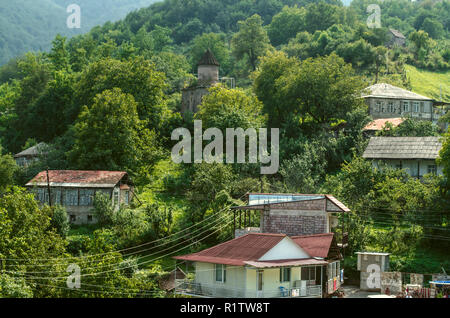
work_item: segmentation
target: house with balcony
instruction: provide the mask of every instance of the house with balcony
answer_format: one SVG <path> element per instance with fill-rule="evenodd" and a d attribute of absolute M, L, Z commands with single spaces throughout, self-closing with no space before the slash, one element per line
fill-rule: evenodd
<path fill-rule="evenodd" d="M 404 169 L 411 177 L 420 178 L 427 174 L 443 175 L 443 167 L 437 164 L 436 160 L 442 147 L 442 144 L 439 137 L 372 137 L 362 157 L 372 161 L 373 168 L 382 169 L 386 166 L 396 169 Z"/>
<path fill-rule="evenodd" d="M 66 208 L 69 220 L 72 224 L 91 224 L 97 222 L 93 213 L 94 200 L 96 193 L 101 193 L 107 196 L 116 210 L 122 205 L 128 205 L 131 201 L 133 197 L 133 185 L 126 172 L 122 171 L 90 171 L 68 170 L 51 170 L 49 171 L 42 171 L 26 184 L 26 187 L 35 194 L 36 200 L 42 204 L 56 205 L 60 205 Z"/>
<path fill-rule="evenodd" d="M 331 294 L 339 288 L 341 283 L 340 264 L 342 257 L 333 233 L 329 233 L 301 236 L 289 236 L 285 234 L 263 233 L 249 233 L 226 242 L 196 253 L 174 257 L 178 263 L 187 262 L 194 265 L 194 278 L 177 280 L 175 290 L 176 294 L 198 297 L 245 298 L 266 298 L 289 297 L 321 298 L 325 294 Z"/>

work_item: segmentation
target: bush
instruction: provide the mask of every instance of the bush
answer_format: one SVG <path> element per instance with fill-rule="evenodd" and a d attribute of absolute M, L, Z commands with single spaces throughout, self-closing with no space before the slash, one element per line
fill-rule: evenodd
<path fill-rule="evenodd" d="M 69 232 L 70 228 L 70 224 L 68 219 L 67 212 L 65 208 L 59 205 L 57 205 L 53 210 L 53 215 L 51 221 L 51 225 L 55 228 L 56 228 L 58 234 L 59 234 L 64 238 L 66 238 Z"/>

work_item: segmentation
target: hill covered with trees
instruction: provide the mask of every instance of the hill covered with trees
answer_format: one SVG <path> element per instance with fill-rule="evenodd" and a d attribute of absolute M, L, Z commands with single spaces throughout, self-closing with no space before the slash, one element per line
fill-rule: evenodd
<path fill-rule="evenodd" d="M 68 0 L 18 0 L 14 1 L 4 0 L 0 0 L 0 66 L 11 59 L 28 51 L 47 51 L 51 46 L 51 41 L 58 33 L 63 35 L 70 36 L 88 32 L 94 26 L 110 21 L 117 21 L 133 10 L 147 6 L 157 0 L 103 0 L 95 1 L 85 0 L 75 1 L 81 8 L 81 28 L 77 29 L 69 29 L 66 23 L 67 17 L 71 14 L 66 12 L 67 7 L 75 2 Z"/>
<path fill-rule="evenodd" d="M 124 20 L 95 27 L 89 32 L 69 39 L 57 35 L 49 52 L 29 53 L 0 67 L 0 193 L 0 235 L 9 239 L 0 241 L 0 258 L 11 259 L 0 283 L 6 296 L 23 291 L 19 296 L 113 296 L 111 289 L 125 297 L 136 295 L 147 297 L 166 295 L 157 287 L 157 279 L 173 266 L 170 255 L 198 250 L 229 238 L 232 230 L 229 206 L 241 204 L 247 192 L 302 193 L 331 193 L 351 209 L 346 221 L 350 240 L 347 254 L 362 250 L 390 251 L 392 270 L 427 273 L 449 267 L 448 244 L 450 193 L 450 136 L 430 122 L 409 120 L 403 126 L 381 134 L 400 136 L 443 135 L 444 145 L 441 157 L 445 176 L 429 175 L 421 181 L 411 178 L 402 170 L 374 170 L 371 163 L 360 157 L 368 141 L 362 130 L 370 120 L 367 107 L 360 97 L 361 90 L 377 81 L 409 88 L 412 84 L 406 73 L 409 64 L 420 72 L 449 72 L 449 1 L 378 1 L 382 11 L 382 28 L 372 29 L 367 26 L 367 5 L 374 1 L 356 0 L 347 8 L 340 1 L 280 0 L 243 1 L 231 0 L 166 0 L 131 13 Z M 100 198 L 95 199 L 95 214 L 102 222 L 96 226 L 68 228 L 56 207 L 39 207 L 31 196 L 19 187 L 47 167 L 51 169 L 82 169 L 127 170 L 135 184 L 138 201 L 115 212 Z M 261 163 L 229 164 L 176 164 L 171 160 L 172 130 L 181 127 L 194 131 L 194 119 L 202 120 L 204 128 L 280 128 L 280 170 L 274 175 L 260 175 Z M 196 115 L 180 115 L 181 90 L 195 80 L 192 74 L 200 57 L 209 47 L 221 65 L 221 75 L 236 78 L 237 89 L 221 85 L 211 88 Z M 65 290 L 57 276 L 72 259 L 87 256 L 79 261 L 91 278 L 79 293 Z M 25 169 L 18 168 L 10 155 L 39 142 L 49 143 L 49 151 L 43 159 Z M 389 27 L 399 29 L 407 38 L 405 47 L 387 48 L 385 44 Z M 42 271 L 45 278 L 30 281 L 36 271 Z M 32 259 L 46 259 L 47 263 L 38 265 Z M 23 221 L 30 225 L 27 230 L 19 230 Z M 250 226 L 257 225 L 258 219 L 250 219 Z"/>

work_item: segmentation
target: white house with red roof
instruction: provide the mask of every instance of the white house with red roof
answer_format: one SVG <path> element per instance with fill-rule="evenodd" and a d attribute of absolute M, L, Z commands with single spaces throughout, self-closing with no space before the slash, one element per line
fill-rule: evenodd
<path fill-rule="evenodd" d="M 250 233 L 196 253 L 173 257 L 178 261 L 192 263 L 195 268 L 195 278 L 191 280 L 178 280 L 176 286 L 176 294 L 189 295 L 199 297 L 265 298 L 282 297 L 307 297 L 320 298 L 325 293 L 332 293 L 340 287 L 340 265 L 341 255 L 333 233 L 327 233 L 303 236 L 294 236 L 290 237 L 284 234 Z"/>
<path fill-rule="evenodd" d="M 132 201 L 133 186 L 126 171 L 91 171 L 69 170 L 51 170 L 49 171 L 42 171 L 25 185 L 36 195 L 36 199 L 43 204 L 60 205 L 66 207 L 70 222 L 76 224 L 87 224 L 97 222 L 92 212 L 95 195 L 101 192 L 109 198 L 116 209 L 123 204 L 127 205 Z"/>

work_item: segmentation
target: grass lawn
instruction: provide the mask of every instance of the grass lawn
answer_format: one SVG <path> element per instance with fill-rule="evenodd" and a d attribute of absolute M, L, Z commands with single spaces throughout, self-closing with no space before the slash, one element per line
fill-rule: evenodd
<path fill-rule="evenodd" d="M 409 65 L 405 65 L 407 75 L 411 82 L 413 92 L 438 100 L 441 100 L 440 95 L 441 86 L 442 88 L 442 100 L 450 103 L 450 71 L 444 72 L 433 72 L 416 68 L 416 67 Z"/>

